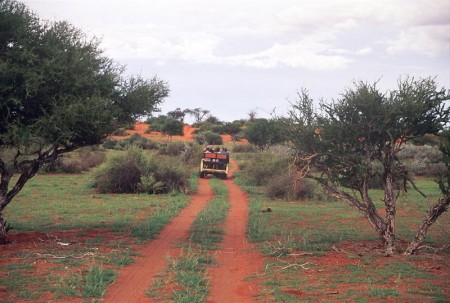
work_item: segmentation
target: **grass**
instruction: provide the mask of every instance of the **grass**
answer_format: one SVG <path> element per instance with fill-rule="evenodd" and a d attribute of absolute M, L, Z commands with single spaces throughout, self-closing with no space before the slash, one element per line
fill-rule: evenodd
<path fill-rule="evenodd" d="M 236 182 L 249 193 L 250 205 L 248 231 L 249 239 L 259 245 L 261 251 L 267 258 L 265 270 L 266 283 L 261 291 L 265 298 L 265 302 L 317 302 L 319 297 L 322 301 L 377 302 L 387 298 L 401 302 L 443 302 L 447 289 L 446 278 L 426 269 L 429 263 L 445 267 L 448 254 L 441 256 L 405 257 L 387 258 L 383 256 L 379 239 L 366 219 L 343 201 L 322 199 L 318 200 L 290 201 L 269 199 L 263 195 L 261 187 L 247 186 L 237 177 Z M 399 240 L 397 245 L 402 248 L 406 243 L 400 240 L 411 239 L 429 207 L 440 195 L 437 185 L 433 180 L 420 178 L 415 183 L 429 195 L 428 201 L 412 190 L 400 196 L 397 205 L 397 231 Z M 448 231 L 450 227 L 449 217 L 445 213 L 436 225 L 430 228 L 425 244 L 439 246 L 448 242 Z M 382 190 L 372 190 L 371 195 L 378 207 L 382 209 Z M 272 212 L 264 211 L 270 207 Z"/>
<path fill-rule="evenodd" d="M 190 236 L 189 242 L 184 245 L 179 256 L 169 258 L 169 266 L 166 270 L 166 274 L 154 282 L 147 294 L 157 300 L 170 300 L 177 303 L 198 303 L 205 302 L 208 294 L 208 278 L 206 272 L 206 267 L 214 264 L 214 259 L 211 254 L 211 251 L 216 249 L 223 236 L 223 224 L 228 212 L 229 206 L 227 189 L 223 182 L 214 178 L 209 180 L 214 192 L 215 196 L 198 215 L 193 224 L 189 232 Z"/>
<path fill-rule="evenodd" d="M 136 255 L 132 252 L 137 245 L 152 238 L 187 204 L 190 197 L 182 194 L 174 195 L 97 194 L 91 187 L 93 178 L 91 172 L 79 174 L 38 174 L 26 184 L 24 188 L 5 210 L 4 216 L 14 229 L 10 233 L 35 232 L 37 237 L 23 244 L 29 246 L 19 251 L 5 251 L 0 258 L 0 262 L 12 258 L 21 258 L 21 263 L 12 263 L 5 267 L 0 267 L 0 286 L 7 288 L 7 296 L 1 300 L 16 301 L 20 299 L 39 301 L 40 296 L 47 293 L 56 298 L 74 297 L 85 298 L 101 298 L 107 285 L 114 280 L 118 269 L 131 263 Z M 49 266 L 46 276 L 33 278 L 35 265 L 43 262 Z M 70 242 L 75 244 L 64 247 L 57 244 L 59 242 Z M 42 277 L 48 282 L 42 284 Z M 192 178 L 195 187 L 196 178 Z"/>
<path fill-rule="evenodd" d="M 204 249 L 213 250 L 217 248 L 217 244 L 221 241 L 223 234 L 223 229 L 222 225 L 226 217 L 229 207 L 227 190 L 224 184 L 217 179 L 214 178 L 210 180 L 215 196 L 215 198 L 207 204 L 207 205 L 199 214 L 193 224 L 190 231 L 190 238 L 192 242 L 200 245 Z"/>

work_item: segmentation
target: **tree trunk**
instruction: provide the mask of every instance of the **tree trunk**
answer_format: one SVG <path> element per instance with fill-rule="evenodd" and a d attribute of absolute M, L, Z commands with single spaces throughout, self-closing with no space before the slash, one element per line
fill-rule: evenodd
<path fill-rule="evenodd" d="M 410 242 L 409 246 L 407 248 L 403 254 L 406 255 L 410 255 L 416 252 L 420 245 L 423 241 L 427 233 L 428 229 L 438 218 L 442 213 L 446 211 L 450 203 L 450 196 L 449 196 L 439 201 L 436 205 L 431 206 L 427 216 L 423 222 L 415 236 L 414 240 Z"/>
<path fill-rule="evenodd" d="M 0 244 L 6 244 L 7 242 L 7 233 L 10 228 L 8 223 L 5 221 L 4 220 L 1 211 L 0 213 Z"/>
<path fill-rule="evenodd" d="M 385 168 L 385 172 L 383 177 L 384 195 L 384 200 L 386 215 L 386 225 L 383 231 L 382 235 L 382 239 L 384 246 L 386 256 L 390 256 L 396 254 L 395 243 L 396 238 L 395 233 L 396 205 L 395 184 L 395 176 L 392 171 L 392 167 L 390 162 L 386 160 Z"/>

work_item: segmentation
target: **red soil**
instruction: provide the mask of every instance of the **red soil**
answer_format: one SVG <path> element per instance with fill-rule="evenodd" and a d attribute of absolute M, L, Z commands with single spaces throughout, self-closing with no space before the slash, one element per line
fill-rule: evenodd
<path fill-rule="evenodd" d="M 258 252 L 255 246 L 248 243 L 247 240 L 246 230 L 248 214 L 248 200 L 246 194 L 231 180 L 225 181 L 225 184 L 229 191 L 229 199 L 231 207 L 225 223 L 225 234 L 217 252 L 217 259 L 218 267 L 212 268 L 211 273 L 212 278 L 208 303 L 232 303 L 237 302 L 241 303 L 256 302 L 256 297 L 258 294 L 258 287 L 254 279 L 250 280 L 245 280 L 251 276 L 254 277 L 263 267 L 264 260 Z M 237 163 L 231 159 L 231 164 L 234 169 L 231 173 L 237 168 Z"/>
<path fill-rule="evenodd" d="M 112 139 L 120 140 L 121 139 L 127 138 L 135 134 L 138 134 L 145 138 L 157 140 L 166 139 L 164 135 L 159 132 L 153 131 L 146 133 L 149 127 L 148 123 L 142 122 L 136 122 L 134 130 L 127 130 L 127 136 L 111 136 Z M 171 140 L 175 141 L 186 140 L 193 140 L 195 135 L 193 132 L 198 129 L 189 125 L 184 125 L 183 130 L 184 136 L 172 136 Z M 223 142 L 233 142 L 231 135 L 221 135 Z M 249 142 L 245 139 L 242 139 L 241 142 Z"/>
<path fill-rule="evenodd" d="M 182 213 L 163 229 L 156 239 L 149 243 L 137 252 L 139 256 L 134 263 L 126 267 L 120 272 L 116 281 L 110 286 L 104 299 L 104 302 L 124 303 L 135 302 L 152 302 L 151 298 L 145 297 L 145 292 L 150 286 L 154 276 L 165 268 L 167 255 L 174 256 L 180 254 L 180 248 L 175 247 L 177 243 L 187 238 L 187 232 L 197 215 L 201 210 L 213 196 L 212 191 L 207 180 L 200 179 L 198 191 L 192 198 L 189 205 L 182 210 Z"/>
<path fill-rule="evenodd" d="M 153 131 L 147 133 L 148 127 L 149 129 L 149 124 L 142 122 L 136 122 L 134 130 L 127 130 L 127 135 L 123 136 L 111 136 L 112 139 L 118 140 L 127 138 L 135 134 L 138 134 L 145 138 L 150 139 L 157 139 L 155 140 L 167 139 L 164 135 L 159 132 Z M 184 136 L 172 136 L 171 140 L 177 141 L 184 140 L 192 140 L 194 136 L 193 132 L 197 129 L 189 125 L 184 125 L 183 130 Z"/>

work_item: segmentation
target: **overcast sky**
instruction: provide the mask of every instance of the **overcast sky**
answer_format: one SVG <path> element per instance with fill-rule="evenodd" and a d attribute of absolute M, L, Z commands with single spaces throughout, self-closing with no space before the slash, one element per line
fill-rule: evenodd
<path fill-rule="evenodd" d="M 229 121 L 248 117 L 247 113 L 254 109 L 260 117 L 267 117 L 274 109 L 278 115 L 288 110 L 289 102 L 295 100 L 297 91 L 306 88 L 315 101 L 336 99 L 355 80 L 373 82 L 381 78 L 379 86 L 382 90 L 395 89 L 398 78 L 408 75 L 416 77 L 437 77 L 438 85 L 450 89 L 450 1 L 446 0 L 311 0 L 126 0 L 27 0 L 23 2 L 42 18 L 50 20 L 66 20 L 90 35 L 101 38 L 106 55 L 127 67 L 127 72 L 149 78 L 155 75 L 169 83 L 171 91 L 162 108 L 163 113 L 178 108 L 200 108 L 210 110 L 212 114 L 222 120 Z"/>

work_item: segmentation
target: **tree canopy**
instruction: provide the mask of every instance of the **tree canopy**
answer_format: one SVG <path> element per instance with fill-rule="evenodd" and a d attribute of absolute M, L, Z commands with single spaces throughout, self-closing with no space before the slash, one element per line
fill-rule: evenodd
<path fill-rule="evenodd" d="M 55 160 L 59 155 L 87 145 L 97 144 L 122 123 L 132 121 L 136 118 L 154 112 L 169 92 L 167 85 L 156 77 L 149 81 L 139 77 L 123 78 L 121 73 L 125 70 L 103 54 L 98 39 L 88 38 L 83 32 L 66 22 L 44 22 L 21 3 L 11 0 L 1 0 L 0 5 L 0 206 L 0 242 L 4 242 L 7 228 L 1 214 L 4 209 L 25 184 L 38 170 L 41 165 Z M 20 177 L 12 189 L 8 188 L 12 175 L 20 171 Z"/>
<path fill-rule="evenodd" d="M 249 122 L 244 131 L 245 136 L 249 142 L 257 146 L 261 150 L 273 145 L 283 142 L 286 140 L 285 132 L 283 126 L 280 121 L 273 119 L 269 120 L 267 119 L 262 118 L 258 119 L 254 119 L 253 122 Z"/>
<path fill-rule="evenodd" d="M 405 188 L 406 181 L 416 188 L 404 165 L 399 160 L 397 155 L 405 143 L 416 137 L 426 134 L 439 134 L 448 122 L 450 110 L 444 103 L 450 99 L 449 91 L 437 88 L 433 78 L 420 79 L 409 78 L 398 81 L 398 89 L 382 94 L 377 87 L 377 83 L 358 82 L 342 94 L 341 98 L 330 104 L 322 103 L 319 111 L 315 110 L 306 90 L 301 91 L 297 103 L 293 104 L 289 119 L 286 126 L 290 133 L 289 138 L 296 148 L 298 166 L 304 176 L 316 180 L 325 187 L 330 194 L 343 198 L 365 215 L 380 237 L 388 255 L 395 253 L 395 228 L 396 200 L 400 191 Z M 376 178 L 381 179 L 384 192 L 384 206 L 386 214 L 384 218 L 376 208 L 368 192 L 371 182 Z M 427 229 L 442 212 L 447 208 L 449 201 L 448 197 L 438 202 L 422 225 L 418 230 L 424 237 Z M 413 253 L 423 239 L 416 237 L 410 244 L 407 253 Z M 350 188 L 354 194 L 345 189 Z"/>

